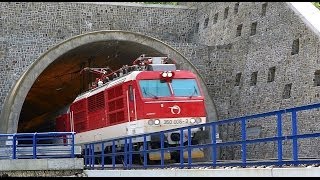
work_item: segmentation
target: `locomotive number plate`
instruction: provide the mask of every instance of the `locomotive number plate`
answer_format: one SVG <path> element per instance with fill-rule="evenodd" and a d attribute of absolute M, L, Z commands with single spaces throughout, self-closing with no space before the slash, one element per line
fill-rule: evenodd
<path fill-rule="evenodd" d="M 172 120 L 164 120 L 163 124 L 187 124 L 188 123 L 188 119 L 176 119 Z"/>

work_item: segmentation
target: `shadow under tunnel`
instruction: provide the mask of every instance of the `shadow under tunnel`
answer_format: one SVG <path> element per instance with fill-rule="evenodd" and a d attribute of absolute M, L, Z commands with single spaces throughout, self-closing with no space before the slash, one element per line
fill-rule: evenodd
<path fill-rule="evenodd" d="M 129 41 L 110 40 L 106 41 L 102 41 L 85 44 L 65 53 L 51 63 L 37 78 L 28 93 L 24 101 L 19 118 L 19 120 L 17 132 L 46 132 L 55 131 L 55 117 L 62 112 L 65 111 L 67 106 L 81 93 L 88 90 L 90 83 L 94 81 L 97 76 L 88 72 L 84 72 L 80 73 L 83 68 L 88 67 L 97 68 L 108 67 L 112 70 L 116 70 L 120 68 L 124 65 L 131 65 L 134 60 L 142 54 L 146 54 L 148 56 L 166 56 L 153 48 L 145 45 Z"/>

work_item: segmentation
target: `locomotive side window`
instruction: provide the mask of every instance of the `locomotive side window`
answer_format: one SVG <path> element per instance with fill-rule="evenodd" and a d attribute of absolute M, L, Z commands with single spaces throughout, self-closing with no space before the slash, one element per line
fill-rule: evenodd
<path fill-rule="evenodd" d="M 133 90 L 132 85 L 129 85 L 129 100 L 132 101 L 133 101 Z"/>
<path fill-rule="evenodd" d="M 195 96 L 200 96 L 200 92 L 196 81 L 195 79 L 173 79 L 171 85 L 173 90 L 174 96 L 186 96 L 190 97 Z"/>
<path fill-rule="evenodd" d="M 161 83 L 160 80 L 140 80 L 139 83 L 143 97 L 148 98 L 155 98 L 162 97 L 171 96 L 170 90 L 168 84 L 166 83 Z"/>

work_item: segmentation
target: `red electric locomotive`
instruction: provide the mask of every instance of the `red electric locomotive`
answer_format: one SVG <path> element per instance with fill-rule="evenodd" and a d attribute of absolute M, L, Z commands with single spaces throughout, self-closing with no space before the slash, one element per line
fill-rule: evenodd
<path fill-rule="evenodd" d="M 88 91 L 79 95 L 72 103 L 69 108 L 67 113 L 61 115 L 56 118 L 56 131 L 72 131 L 76 132 L 75 139 L 75 144 L 80 145 L 91 142 L 112 139 L 120 137 L 147 133 L 204 123 L 206 122 L 206 115 L 204 98 L 198 78 L 194 73 L 186 70 L 177 70 L 175 64 L 167 64 L 168 57 L 147 57 L 142 55 L 133 62 L 133 66 L 125 66 L 116 72 L 108 73 L 108 68 L 85 68 L 85 70 L 95 73 L 99 75 L 93 87 Z M 178 131 L 164 134 L 167 141 L 166 146 L 175 146 L 180 144 L 180 135 Z M 159 137 L 150 136 L 147 140 L 149 144 L 149 148 L 155 148 L 160 147 Z M 194 153 L 192 153 L 192 158 L 202 158 L 204 154 L 201 149 L 194 149 Z M 160 153 L 149 153 L 148 160 L 160 160 Z M 143 138 L 136 138 L 133 143 L 135 143 L 137 148 L 142 148 Z M 200 128 L 193 128 L 191 133 L 193 137 L 199 131 L 204 131 Z M 174 158 L 171 153 L 165 153 L 165 160 Z M 106 143 L 104 151 L 109 152 L 111 145 Z M 117 142 L 117 148 L 123 146 L 122 142 Z M 96 151 L 102 151 L 101 147 L 97 147 Z M 187 137 L 188 133 L 184 131 L 184 137 Z"/>

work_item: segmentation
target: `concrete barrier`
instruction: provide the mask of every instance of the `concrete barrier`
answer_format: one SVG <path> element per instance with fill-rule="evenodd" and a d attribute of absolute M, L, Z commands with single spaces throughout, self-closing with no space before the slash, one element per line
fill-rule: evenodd
<path fill-rule="evenodd" d="M 5 176 L 23 177 L 38 176 L 56 177 L 57 176 L 71 176 L 77 174 L 82 174 L 84 166 L 84 162 L 83 158 L 61 158 L 59 159 L 12 159 L 0 160 L 0 176 L 4 177 Z"/>
<path fill-rule="evenodd" d="M 58 159 L 12 159 L 0 160 L 0 171 L 7 171 L 26 170 L 60 170 L 79 169 L 83 169 L 84 165 L 84 161 L 83 158 L 62 158 Z"/>
<path fill-rule="evenodd" d="M 83 170 L 84 174 L 88 177 L 320 177 L 320 167 L 313 167 L 311 168 L 246 168 L 224 169 L 164 169 L 142 170 Z"/>

